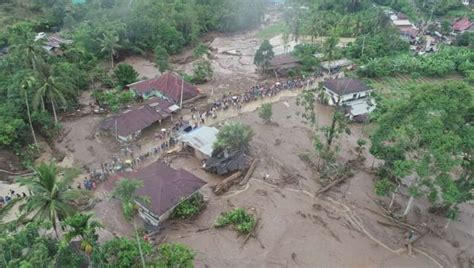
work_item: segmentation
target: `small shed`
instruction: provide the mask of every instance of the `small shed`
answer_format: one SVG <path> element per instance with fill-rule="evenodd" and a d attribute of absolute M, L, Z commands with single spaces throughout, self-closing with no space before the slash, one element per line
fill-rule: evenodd
<path fill-rule="evenodd" d="M 213 145 L 217 138 L 218 129 L 214 127 L 202 126 L 194 130 L 181 136 L 179 140 L 183 143 L 183 145 L 187 146 L 193 149 L 195 157 L 201 160 L 207 159 L 211 157 L 213 150 Z"/>
<path fill-rule="evenodd" d="M 346 67 L 350 66 L 354 63 L 348 59 L 344 58 L 343 59 L 328 61 L 321 62 L 321 64 L 320 64 L 323 71 L 330 73 L 338 72 L 342 69 Z"/>
<path fill-rule="evenodd" d="M 290 70 L 300 68 L 301 66 L 301 60 L 294 56 L 289 53 L 285 53 L 285 54 L 278 55 L 273 57 L 270 61 L 268 70 L 277 72 L 278 74 L 283 75 L 287 75 Z"/>

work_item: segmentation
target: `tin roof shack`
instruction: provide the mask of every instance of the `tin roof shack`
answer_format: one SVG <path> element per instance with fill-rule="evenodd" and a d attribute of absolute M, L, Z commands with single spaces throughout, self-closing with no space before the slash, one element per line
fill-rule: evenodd
<path fill-rule="evenodd" d="M 250 159 L 248 155 L 243 152 L 228 152 L 224 150 L 214 150 L 211 157 L 206 160 L 204 167 L 205 170 L 219 175 L 223 175 L 228 174 L 232 172 L 238 171 L 242 171 L 248 169 L 250 164 Z"/>
<path fill-rule="evenodd" d="M 152 98 L 139 107 L 128 110 L 108 118 L 102 121 L 99 126 L 101 130 L 108 131 L 116 135 L 118 140 L 126 142 L 134 139 L 139 136 L 142 130 L 152 125 L 157 122 L 161 123 L 165 119 L 169 117 L 175 111 L 180 108 L 178 106 L 168 101 L 157 98 Z"/>
<path fill-rule="evenodd" d="M 288 75 L 289 71 L 295 69 L 297 69 L 301 67 L 301 60 L 297 58 L 289 53 L 285 53 L 287 54 L 283 54 L 275 56 L 271 59 L 269 65 L 268 69 L 269 71 L 273 71 L 282 76 L 284 76 Z"/>
<path fill-rule="evenodd" d="M 217 138 L 218 129 L 214 127 L 202 126 L 196 129 L 195 129 L 188 133 L 182 135 L 179 139 L 184 145 L 193 149 L 195 157 L 201 160 L 209 159 L 212 155 L 213 149 L 213 145 Z"/>
<path fill-rule="evenodd" d="M 137 200 L 135 201 L 139 207 L 139 216 L 145 221 L 153 226 L 157 226 L 169 217 L 174 208 L 200 190 L 206 183 L 206 182 L 185 170 L 181 169 L 176 170 L 159 161 L 157 161 L 144 168 L 129 172 L 120 173 L 106 181 L 105 186 L 106 190 L 112 191 L 117 181 L 125 178 L 135 180 L 143 181 L 143 186 L 137 190 L 137 194 L 141 196 L 147 196 L 151 200 L 150 204 L 146 204 L 142 203 Z"/>
<path fill-rule="evenodd" d="M 166 73 L 160 76 L 150 79 L 137 82 L 127 85 L 127 87 L 137 95 L 138 95 L 145 99 L 155 96 L 162 98 L 175 103 L 180 103 L 181 99 L 181 92 L 183 92 L 182 96 L 184 101 L 194 98 L 200 94 L 200 90 L 196 87 L 183 80 L 182 78 L 174 74 L 170 73 Z"/>
<path fill-rule="evenodd" d="M 67 39 L 65 39 L 56 34 L 47 34 L 43 32 L 41 32 L 36 35 L 35 40 L 35 41 L 42 40 L 43 42 L 43 48 L 50 53 L 56 55 L 60 55 L 63 53 L 61 49 L 62 44 L 63 45 L 70 44 L 74 41 Z"/>
<path fill-rule="evenodd" d="M 328 103 L 335 106 L 337 105 L 344 108 L 346 116 L 351 120 L 359 121 L 363 121 L 365 120 L 360 120 L 375 109 L 375 102 L 370 96 L 371 89 L 360 80 L 351 78 L 342 78 L 338 79 L 331 79 L 324 81 L 323 86 L 324 92 L 328 98 Z"/>
<path fill-rule="evenodd" d="M 329 61 L 322 61 L 320 65 L 322 70 L 327 73 L 332 73 L 330 74 L 336 73 L 340 71 L 344 68 L 351 66 L 353 64 L 352 61 L 349 60 L 345 58 L 342 59 Z"/>

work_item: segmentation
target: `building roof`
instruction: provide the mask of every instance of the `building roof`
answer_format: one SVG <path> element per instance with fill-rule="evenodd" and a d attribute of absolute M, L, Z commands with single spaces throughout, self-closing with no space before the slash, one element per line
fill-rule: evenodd
<path fill-rule="evenodd" d="M 341 78 L 337 79 L 333 79 L 325 80 L 324 83 L 324 87 L 331 91 L 340 96 L 353 93 L 362 92 L 370 90 L 370 88 L 361 81 L 357 79 L 349 78 Z"/>
<path fill-rule="evenodd" d="M 409 20 L 403 19 L 398 19 L 400 20 L 394 20 L 393 23 L 395 26 L 412 26 L 412 24 Z"/>
<path fill-rule="evenodd" d="M 126 137 L 140 131 L 158 121 L 169 117 L 172 112 L 173 112 L 180 108 L 172 102 L 157 97 L 153 97 L 146 101 L 140 106 L 115 115 L 106 119 L 100 124 L 100 128 L 106 130 L 113 130 L 117 129 L 117 133 L 119 136 Z"/>
<path fill-rule="evenodd" d="M 349 108 L 348 111 L 352 116 L 355 116 L 367 114 L 371 112 L 375 109 L 375 103 L 371 100 L 373 99 L 366 99 L 362 100 L 358 100 L 344 103 Z"/>
<path fill-rule="evenodd" d="M 182 201 L 197 191 L 204 186 L 206 182 L 185 170 L 181 169 L 176 170 L 168 166 L 164 163 L 160 161 L 157 161 L 144 168 L 136 170 L 132 172 L 124 172 L 116 175 L 105 182 L 105 190 L 112 191 L 117 181 L 124 178 L 142 181 L 143 183 L 143 187 L 139 188 L 136 193 L 141 196 L 146 196 L 150 198 L 151 202 L 149 205 L 142 204 L 152 211 L 158 217 L 172 209 Z"/>
<path fill-rule="evenodd" d="M 411 37 L 412 38 L 416 38 L 418 34 L 418 32 L 415 28 L 411 27 L 399 27 L 398 29 L 400 33 Z"/>
<path fill-rule="evenodd" d="M 300 60 L 289 53 L 285 53 L 287 54 L 283 54 L 275 56 L 270 60 L 270 66 L 277 67 L 282 66 L 280 65 L 285 65 L 299 63 L 302 61 Z"/>
<path fill-rule="evenodd" d="M 349 60 L 344 58 L 344 59 L 335 60 L 331 61 L 327 61 L 321 62 L 320 66 L 327 70 L 336 68 L 348 66 L 352 64 L 352 61 Z"/>
<path fill-rule="evenodd" d="M 472 22 L 466 17 L 463 17 L 457 20 L 453 23 L 453 29 L 456 31 L 463 31 L 467 30 L 472 26 Z"/>
<path fill-rule="evenodd" d="M 181 94 L 181 90 L 183 87 L 183 100 L 187 100 L 191 98 L 195 97 L 200 94 L 199 89 L 185 81 L 180 77 L 174 74 L 170 73 L 166 73 L 158 77 L 146 80 L 141 81 L 128 85 L 129 88 L 135 91 L 140 94 L 146 94 L 152 91 L 158 91 L 165 97 L 172 101 L 176 102 L 180 102 Z"/>
<path fill-rule="evenodd" d="M 180 140 L 190 146 L 196 150 L 209 157 L 211 157 L 213 150 L 213 145 L 216 140 L 217 132 L 218 134 L 218 129 L 214 127 L 203 126 L 183 135 Z"/>

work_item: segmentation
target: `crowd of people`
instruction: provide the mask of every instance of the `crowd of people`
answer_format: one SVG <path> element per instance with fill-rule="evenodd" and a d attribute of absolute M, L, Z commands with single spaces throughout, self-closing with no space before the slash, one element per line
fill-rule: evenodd
<path fill-rule="evenodd" d="M 10 189 L 9 194 L 8 194 L 4 196 L 0 196 L 0 208 L 2 208 L 7 205 L 10 201 L 16 198 L 22 198 L 27 196 L 28 195 L 24 192 L 21 193 L 21 194 L 12 189 Z"/>
<path fill-rule="evenodd" d="M 266 83 L 253 86 L 248 90 L 241 94 L 224 94 L 222 98 L 215 100 L 212 105 L 207 111 L 201 112 L 194 109 L 191 110 L 192 114 L 192 119 L 196 121 L 199 124 L 205 124 L 207 118 L 216 118 L 219 111 L 225 111 L 232 107 L 234 110 L 240 111 L 243 103 L 244 104 L 255 101 L 267 97 L 271 97 L 276 95 L 282 91 L 287 90 L 300 89 L 304 87 L 312 87 L 316 81 L 316 76 L 311 76 L 307 78 L 298 78 L 290 79 L 284 82 Z"/>
<path fill-rule="evenodd" d="M 207 118 L 216 118 L 219 111 L 225 111 L 231 107 L 239 111 L 242 107 L 242 105 L 262 98 L 276 96 L 280 91 L 298 89 L 305 87 L 312 87 L 316 81 L 316 77 L 312 76 L 308 78 L 296 78 L 290 79 L 284 82 L 266 83 L 253 86 L 248 90 L 241 94 L 234 95 L 230 93 L 224 94 L 222 98 L 215 100 L 208 111 L 201 112 L 194 108 L 191 109 L 193 119 L 195 123 L 191 124 L 181 117 L 173 123 L 171 128 L 167 129 L 163 129 L 159 132 L 154 134 L 155 144 L 144 152 L 139 144 L 135 145 L 135 150 L 130 146 L 126 146 L 122 148 L 121 157 L 113 157 L 111 162 L 106 163 L 102 163 L 99 169 L 89 169 L 89 177 L 84 179 L 82 185 L 78 184 L 77 188 L 84 188 L 90 190 L 95 189 L 96 185 L 106 179 L 111 175 L 124 171 L 130 171 L 136 168 L 137 165 L 160 154 L 164 151 L 171 149 L 177 144 L 177 138 L 181 133 L 186 132 L 205 124 Z"/>

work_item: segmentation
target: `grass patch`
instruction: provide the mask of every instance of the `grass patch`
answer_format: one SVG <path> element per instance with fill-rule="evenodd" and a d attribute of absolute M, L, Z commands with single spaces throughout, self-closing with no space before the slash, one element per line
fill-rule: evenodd
<path fill-rule="evenodd" d="M 278 22 L 278 23 L 271 26 L 265 28 L 259 31 L 256 35 L 259 39 L 266 40 L 272 39 L 271 38 L 283 33 L 287 28 L 284 22 Z"/>
<path fill-rule="evenodd" d="M 255 226 L 256 222 L 254 216 L 248 213 L 242 208 L 237 208 L 230 211 L 223 213 L 218 217 L 214 226 L 218 228 L 227 226 L 231 224 L 237 232 L 243 234 L 247 234 L 251 232 Z"/>

